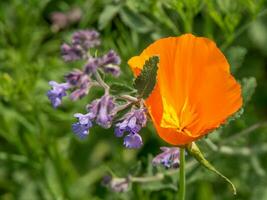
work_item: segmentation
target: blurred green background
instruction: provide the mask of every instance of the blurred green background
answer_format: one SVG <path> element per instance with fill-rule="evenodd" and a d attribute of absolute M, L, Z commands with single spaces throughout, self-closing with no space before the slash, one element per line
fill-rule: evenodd
<path fill-rule="evenodd" d="M 127 150 L 123 148 L 122 141 L 114 137 L 113 130 L 105 130 L 95 126 L 85 141 L 78 140 L 71 131 L 71 125 L 75 120 L 72 114 L 84 111 L 84 106 L 94 97 L 98 95 L 98 91 L 91 91 L 89 96 L 75 103 L 65 99 L 62 107 L 56 110 L 52 108 L 46 96 L 46 92 L 49 88 L 48 81 L 53 80 L 63 82 L 63 75 L 80 64 L 65 64 L 60 57 L 60 44 L 69 40 L 72 33 L 78 29 L 94 28 L 100 31 L 104 51 L 114 49 L 121 55 L 123 62 L 121 66 L 123 73 L 119 81 L 129 85 L 133 77 L 126 63 L 130 57 L 137 54 L 151 42 L 161 37 L 176 36 L 188 32 L 213 39 L 223 51 L 231 64 L 232 71 L 242 84 L 245 103 L 243 115 L 202 140 L 198 142 L 207 157 L 219 170 L 233 181 L 237 188 L 237 195 L 233 196 L 231 189 L 221 178 L 203 168 L 187 155 L 187 200 L 223 200 L 228 199 L 251 200 L 267 200 L 267 52 L 267 0 L 88 0 L 0 0 L 0 199 L 8 200 L 63 199 L 87 199 L 91 200 L 106 199 L 151 199 L 155 200 L 164 199 L 168 200 L 177 199 L 176 189 L 178 172 L 165 175 L 163 180 L 144 183 L 133 183 L 126 193 L 116 193 L 101 185 L 102 177 L 109 173 L 122 177 L 132 176 L 149 177 L 167 173 L 164 169 L 156 169 L 151 166 L 151 158 L 159 152 L 159 147 L 167 145 L 156 134 L 151 124 L 142 131 L 144 146 L 139 150 Z M 62 12 L 75 18 L 62 25 L 58 21 L 50 20 L 53 12 Z M 70 14 L 75 13 L 77 18 Z"/>

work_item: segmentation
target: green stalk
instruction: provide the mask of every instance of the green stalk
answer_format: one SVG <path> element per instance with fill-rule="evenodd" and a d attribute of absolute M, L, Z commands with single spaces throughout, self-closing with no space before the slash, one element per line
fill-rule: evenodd
<path fill-rule="evenodd" d="M 186 188 L 185 181 L 186 183 L 185 174 L 185 150 L 184 148 L 180 148 L 180 164 L 179 168 L 180 172 L 179 181 L 179 200 L 185 200 Z"/>

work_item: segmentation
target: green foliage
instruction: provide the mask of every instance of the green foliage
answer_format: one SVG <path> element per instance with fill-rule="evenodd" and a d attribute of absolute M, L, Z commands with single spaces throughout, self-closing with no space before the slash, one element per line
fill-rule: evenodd
<path fill-rule="evenodd" d="M 151 57 L 145 62 L 145 63 L 140 73 L 136 78 L 134 82 L 134 88 L 136 89 L 139 96 L 141 98 L 145 99 L 149 97 L 154 88 L 156 83 L 158 66 L 157 66 L 159 62 L 159 57 L 155 56 Z"/>
<path fill-rule="evenodd" d="M 119 5 L 109 5 L 104 8 L 104 9 L 101 13 L 99 17 L 98 24 L 98 28 L 101 30 L 105 28 L 112 20 L 114 18 L 121 8 L 121 6 Z"/>
<path fill-rule="evenodd" d="M 230 64 L 231 68 L 231 72 L 234 73 L 241 67 L 245 57 L 247 53 L 247 51 L 244 47 L 236 46 L 235 47 L 231 47 L 227 50 L 226 55 Z"/>
<path fill-rule="evenodd" d="M 88 199 L 92 200 L 109 199 L 139 199 L 146 200 L 175 199 L 177 195 L 176 187 L 179 172 L 153 167 L 147 155 L 159 153 L 159 147 L 167 144 L 159 139 L 151 125 L 141 133 L 144 138 L 144 146 L 140 151 L 125 150 L 118 139 L 114 138 L 113 130 L 104 130 L 97 127 L 92 129 L 87 140 L 79 142 L 71 132 L 71 125 L 75 120 L 72 115 L 77 111 L 84 112 L 84 105 L 99 93 L 93 91 L 80 103 L 73 103 L 65 98 L 62 107 L 55 111 L 49 103 L 45 94 L 49 88 L 47 82 L 51 80 L 63 81 L 62 75 L 79 66 L 63 63 L 60 59 L 60 46 L 76 29 L 93 28 L 100 28 L 104 49 L 114 48 L 122 57 L 122 75 L 111 88 L 112 92 L 132 92 L 132 74 L 126 63 L 129 58 L 138 54 L 152 41 L 161 37 L 179 35 L 186 32 L 192 32 L 197 35 L 212 38 L 225 53 L 230 64 L 232 72 L 241 82 L 245 107 L 242 116 L 199 142 L 200 147 L 206 152 L 205 157 L 224 172 L 237 186 L 237 199 L 252 200 L 266 200 L 266 145 L 267 137 L 266 116 L 267 88 L 266 79 L 267 39 L 266 12 L 267 4 L 266 0 L 189 0 L 161 0 L 157 1 L 141 0 L 116 1 L 110 0 L 80 0 L 70 1 L 10 0 L 0 2 L 0 175 L 0 199 L 10 200 L 47 199 Z M 199 169 L 197 163 L 187 155 L 187 189 L 188 199 L 233 199 L 232 193 L 225 189 L 225 185 L 217 176 L 213 176 L 206 170 Z M 130 173 L 133 177 L 152 178 L 159 174 L 164 178 L 140 184 L 134 182 L 131 190 L 125 194 L 116 194 L 101 186 L 101 178 L 111 171 L 121 177 L 127 177 Z M 67 11 L 74 7 L 82 8 L 83 16 L 80 22 L 57 33 L 51 31 L 50 14 L 55 11 Z"/>
<path fill-rule="evenodd" d="M 249 77 L 251 78 L 243 78 L 242 81 L 241 86 L 242 84 L 242 93 L 244 104 L 247 104 L 250 100 L 252 96 L 255 91 L 257 84 L 256 79 L 253 77 Z"/>

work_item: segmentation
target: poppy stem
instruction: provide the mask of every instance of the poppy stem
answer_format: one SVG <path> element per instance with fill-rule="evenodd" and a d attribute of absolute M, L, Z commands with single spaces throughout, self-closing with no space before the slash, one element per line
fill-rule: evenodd
<path fill-rule="evenodd" d="M 184 148 L 180 148 L 180 162 L 179 171 L 180 169 L 179 174 L 180 172 L 179 177 L 179 200 L 185 200 L 186 188 L 185 169 L 185 150 Z"/>

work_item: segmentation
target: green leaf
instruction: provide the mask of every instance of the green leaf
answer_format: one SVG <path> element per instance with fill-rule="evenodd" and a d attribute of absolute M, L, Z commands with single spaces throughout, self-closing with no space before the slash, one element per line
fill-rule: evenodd
<path fill-rule="evenodd" d="M 236 189 L 233 183 L 225 176 L 221 173 L 207 160 L 206 160 L 204 156 L 198 147 L 195 143 L 193 143 L 189 146 L 187 146 L 187 149 L 190 154 L 191 155 L 202 165 L 209 170 L 215 173 L 221 177 L 227 182 L 230 184 L 233 190 L 233 193 L 236 194 Z"/>
<path fill-rule="evenodd" d="M 153 90 L 156 83 L 157 72 L 158 68 L 157 64 L 159 63 L 159 57 L 155 56 L 151 57 L 150 57 L 145 63 L 141 72 L 137 77 L 134 82 L 134 87 L 137 91 L 140 97 L 145 99 L 149 97 L 150 94 Z"/>
<path fill-rule="evenodd" d="M 137 13 L 131 9 L 125 6 L 119 12 L 121 18 L 124 23 L 132 29 L 138 32 L 142 33 L 146 33 L 154 29 L 154 25 L 148 18 L 143 15 L 139 13 Z"/>
<path fill-rule="evenodd" d="M 110 86 L 110 90 L 111 94 L 119 94 L 126 93 L 130 93 L 134 91 L 134 88 L 128 86 L 122 83 L 112 83 Z"/>
<path fill-rule="evenodd" d="M 229 49 L 226 53 L 226 55 L 230 64 L 231 68 L 231 70 L 234 74 L 237 71 L 242 64 L 246 54 L 247 54 L 247 49 L 243 47 L 237 46 L 233 47 L 229 48 Z"/>
<path fill-rule="evenodd" d="M 98 28 L 101 30 L 105 28 L 116 15 L 119 11 L 121 7 L 120 5 L 109 5 L 104 8 L 104 9 L 101 13 L 99 17 L 98 24 Z"/>
<path fill-rule="evenodd" d="M 255 77 L 251 77 L 247 78 L 243 78 L 241 82 L 242 88 L 242 93 L 244 105 L 248 103 L 250 100 L 252 96 L 255 91 L 255 89 L 257 85 L 257 83 Z"/>

